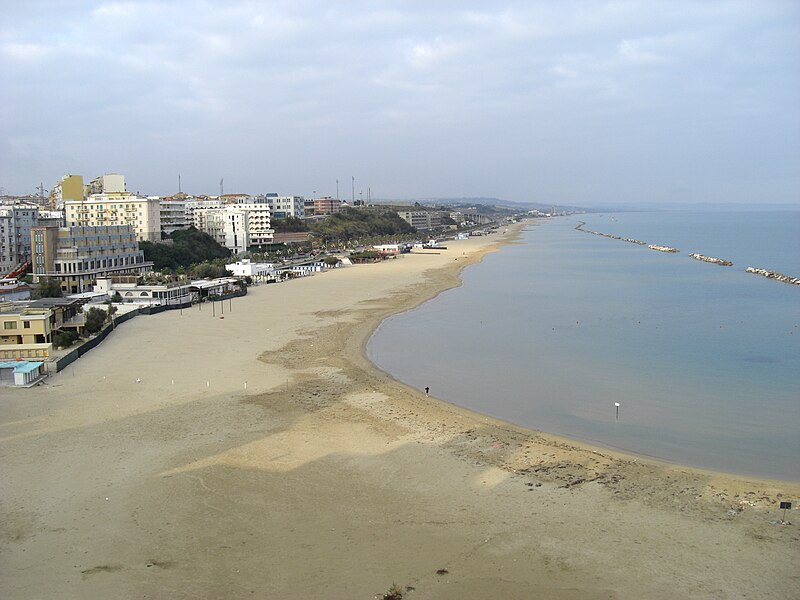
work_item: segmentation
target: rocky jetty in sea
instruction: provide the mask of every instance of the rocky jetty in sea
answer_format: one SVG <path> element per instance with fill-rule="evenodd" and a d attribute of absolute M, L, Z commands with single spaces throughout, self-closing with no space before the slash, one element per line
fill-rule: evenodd
<path fill-rule="evenodd" d="M 648 248 L 662 252 L 671 253 L 677 253 L 680 251 L 676 248 L 652 244 L 649 244 Z"/>
<path fill-rule="evenodd" d="M 734 264 L 730 261 L 726 260 L 707 256 L 697 253 L 691 253 L 687 255 L 694 259 L 701 261 L 719 265 L 724 266 L 731 266 Z"/>
<path fill-rule="evenodd" d="M 745 272 L 761 275 L 768 278 L 794 285 L 800 285 L 800 278 L 794 277 L 760 268 L 747 267 Z"/>
<path fill-rule="evenodd" d="M 584 229 L 585 222 L 579 222 L 579 224 L 574 228 L 585 233 L 589 233 L 591 234 L 632 243 L 639 245 L 647 245 L 646 242 L 634 239 L 606 233 L 590 230 Z"/>

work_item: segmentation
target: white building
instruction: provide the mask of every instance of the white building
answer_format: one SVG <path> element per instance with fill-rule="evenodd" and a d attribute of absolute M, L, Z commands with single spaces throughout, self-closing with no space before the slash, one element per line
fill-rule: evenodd
<path fill-rule="evenodd" d="M 207 201 L 194 204 L 192 212 L 193 223 L 196 228 L 207 233 L 219 243 L 237 254 L 247 251 L 252 246 L 262 246 L 272 243 L 274 233 L 271 227 L 270 209 L 268 203 L 227 204 L 220 206 L 215 206 L 213 201 Z"/>
<path fill-rule="evenodd" d="M 327 264 L 323 261 L 309 261 L 311 262 L 280 267 L 276 271 L 276 275 L 280 278 L 282 278 L 289 274 L 296 277 L 301 276 L 307 276 L 317 272 L 321 272 L 326 269 Z"/>
<path fill-rule="evenodd" d="M 192 224 L 187 214 L 187 201 L 175 199 L 159 199 L 161 230 L 166 233 L 169 234 L 176 230 L 181 230 L 186 229 Z"/>
<path fill-rule="evenodd" d="M 185 304 L 199 300 L 199 294 L 194 286 L 189 283 L 179 284 L 175 283 L 171 284 L 144 285 L 137 282 L 135 278 L 128 278 L 132 281 L 117 280 L 108 276 L 108 278 L 98 278 L 92 290 L 96 294 L 104 294 L 108 299 L 119 293 L 123 303 L 130 303 L 144 305 L 170 305 Z"/>
<path fill-rule="evenodd" d="M 231 250 L 234 255 L 245 252 L 250 245 L 247 211 L 234 206 L 230 206 L 217 211 L 220 215 L 222 224 L 221 233 L 221 237 L 217 237 L 220 244 Z"/>
<path fill-rule="evenodd" d="M 206 231 L 205 221 L 206 211 L 209 209 L 218 209 L 223 207 L 223 201 L 216 199 L 208 199 L 204 200 L 186 200 L 186 217 L 189 224 L 199 230 Z"/>
<path fill-rule="evenodd" d="M 274 231 L 271 227 L 271 211 L 269 203 L 255 203 L 241 204 L 235 207 L 246 212 L 248 239 L 248 247 L 253 246 L 263 247 L 268 244 L 272 244 L 274 237 Z"/>
<path fill-rule="evenodd" d="M 301 218 L 305 217 L 305 199 L 301 196 L 279 196 L 276 194 L 266 194 L 263 198 L 270 207 L 272 218 L 278 219 L 282 219 L 290 217 Z"/>
<path fill-rule="evenodd" d="M 226 264 L 225 268 L 235 276 L 240 277 L 249 277 L 255 281 L 264 281 L 274 279 L 275 275 L 276 267 L 275 263 L 254 263 L 249 259 L 243 259 L 234 263 Z"/>
<path fill-rule="evenodd" d="M 66 200 L 64 203 L 66 216 L 66 223 L 68 227 L 91 226 L 115 226 L 130 225 L 139 241 L 159 242 L 161 238 L 160 204 L 158 198 L 143 198 L 127 192 L 107 192 L 89 195 L 85 201 Z"/>
<path fill-rule="evenodd" d="M 122 193 L 127 191 L 124 174 L 110 173 L 96 178 L 87 185 L 86 195 L 108 193 Z"/>

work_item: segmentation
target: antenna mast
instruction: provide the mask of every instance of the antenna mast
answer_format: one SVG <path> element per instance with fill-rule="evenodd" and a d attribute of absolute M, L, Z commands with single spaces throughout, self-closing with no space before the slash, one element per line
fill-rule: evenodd
<path fill-rule="evenodd" d="M 224 178 L 221 178 L 219 183 L 220 187 L 220 197 L 222 197 L 224 195 L 223 190 L 224 189 L 223 186 Z"/>

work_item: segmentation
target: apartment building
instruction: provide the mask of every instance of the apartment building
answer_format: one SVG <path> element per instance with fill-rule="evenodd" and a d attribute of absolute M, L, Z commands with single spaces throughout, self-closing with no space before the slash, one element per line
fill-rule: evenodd
<path fill-rule="evenodd" d="M 52 277 L 58 280 L 64 293 L 71 294 L 90 291 L 97 278 L 117 274 L 138 274 L 152 270 L 152 262 L 146 262 L 142 251 L 138 249 L 137 239 L 130 226 L 46 227 L 33 227 L 31 233 L 33 248 L 33 270 L 34 282 L 43 277 Z"/>
<path fill-rule="evenodd" d="M 235 254 L 242 253 L 254 246 L 262 247 L 273 242 L 274 232 L 271 228 L 271 216 L 269 204 L 265 202 L 257 202 L 237 204 L 222 204 L 217 201 L 202 201 L 194 203 L 191 210 L 192 222 L 196 228 L 207 233 L 219 243 L 229 249 Z"/>
<path fill-rule="evenodd" d="M 131 226 L 135 234 L 137 240 L 156 242 L 161 240 L 160 202 L 158 198 L 153 197 L 147 198 L 137 196 L 128 192 L 104 192 L 88 195 L 85 201 L 65 200 L 66 226 L 74 227 Z"/>
<path fill-rule="evenodd" d="M 341 208 L 342 203 L 340 200 L 329 197 L 323 197 L 314 199 L 314 215 L 325 215 L 337 213 Z"/>
<path fill-rule="evenodd" d="M 186 218 L 189 225 L 201 231 L 207 231 L 206 222 L 206 211 L 210 209 L 219 209 L 223 207 L 223 201 L 216 199 L 206 199 L 202 200 L 186 200 Z"/>
<path fill-rule="evenodd" d="M 220 244 L 231 250 L 235 254 L 245 252 L 249 246 L 247 211 L 235 206 L 228 206 L 221 209 L 212 209 L 207 216 L 207 224 L 209 228 L 209 234 Z"/>
<path fill-rule="evenodd" d="M 85 189 L 82 176 L 78 175 L 64 175 L 58 183 L 54 185 L 50 193 L 51 208 L 56 209 L 61 209 L 65 200 L 74 200 L 79 201 L 84 199 Z"/>
<path fill-rule="evenodd" d="M 38 205 L 24 203 L 17 203 L 13 204 L 0 204 L 0 279 L 20 265 L 30 260 L 31 256 L 31 228 L 38 224 Z"/>
<path fill-rule="evenodd" d="M 441 226 L 441 213 L 437 211 L 397 211 L 399 216 L 413 227 L 417 229 L 428 229 Z"/>
<path fill-rule="evenodd" d="M 275 219 L 282 219 L 290 217 L 301 218 L 305 217 L 305 199 L 301 196 L 280 196 L 277 194 L 268 194 L 258 199 L 262 199 L 269 205 L 271 213 L 271 217 Z"/>
<path fill-rule="evenodd" d="M 187 229 L 192 224 L 187 213 L 187 200 L 176 198 L 164 198 L 159 200 L 161 230 L 168 235 L 174 231 Z"/>
<path fill-rule="evenodd" d="M 236 207 L 247 212 L 246 216 L 248 243 L 246 249 L 253 246 L 263 247 L 273 242 L 274 231 L 271 227 L 271 219 L 272 217 L 270 204 L 261 202 L 256 202 L 247 204 L 241 204 Z"/>
<path fill-rule="evenodd" d="M 126 192 L 126 184 L 124 175 L 113 173 L 100 176 L 94 179 L 86 186 L 84 196 L 107 193 L 122 193 Z"/>

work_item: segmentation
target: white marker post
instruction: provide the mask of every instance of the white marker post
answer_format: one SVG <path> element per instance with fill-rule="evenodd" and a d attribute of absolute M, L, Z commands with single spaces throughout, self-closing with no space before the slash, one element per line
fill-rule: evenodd
<path fill-rule="evenodd" d="M 618 420 L 619 416 L 619 412 L 620 404 L 619 402 L 615 402 L 614 405 L 616 409 L 616 420 Z"/>

